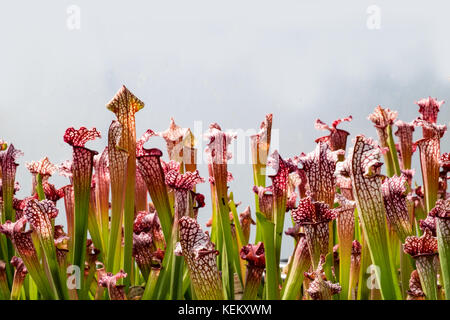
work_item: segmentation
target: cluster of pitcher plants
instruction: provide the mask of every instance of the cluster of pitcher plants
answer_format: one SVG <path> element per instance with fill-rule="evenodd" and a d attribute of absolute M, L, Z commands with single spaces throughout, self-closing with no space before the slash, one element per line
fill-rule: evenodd
<path fill-rule="evenodd" d="M 249 206 L 243 207 L 227 185 L 233 178 L 226 165 L 231 156 L 230 144 L 237 135 L 222 130 L 218 123 L 211 124 L 205 138 L 208 142 L 205 152 L 208 164 L 208 176 L 202 177 L 197 169 L 196 139 L 189 128 L 180 128 L 173 120 L 165 132 L 146 131 L 140 138 L 136 138 L 135 115 L 145 104 L 123 86 L 106 107 L 117 116 L 106 134 L 107 146 L 100 152 L 89 149 L 85 144 L 102 136 L 95 128 L 68 128 L 61 137 L 73 151 L 72 159 L 60 164 L 52 164 L 47 157 L 25 164 L 31 174 L 32 191 L 29 197 L 18 199 L 15 193 L 21 188 L 15 179 L 17 160 L 22 154 L 12 143 L 0 142 L 0 197 L 1 202 L 0 249 L 0 299 L 86 299 L 90 300 L 165 299 L 325 300 L 408 299 L 450 299 L 450 202 L 447 191 L 450 155 L 440 151 L 440 141 L 447 128 L 437 123 L 438 112 L 443 102 L 429 97 L 416 102 L 421 116 L 409 123 L 397 119 L 397 112 L 378 106 L 368 118 L 376 129 L 378 141 L 357 134 L 347 150 L 349 132 L 336 127 L 343 122 L 351 122 L 352 116 L 334 121 L 331 126 L 317 119 L 315 129 L 327 131 L 327 135 L 317 138 L 314 151 L 284 158 L 275 150 L 270 153 L 272 114 L 266 115 L 257 134 L 250 136 L 254 184 L 247 189 L 255 198 L 253 214 Z M 289 241 L 296 245 L 285 266 L 280 259 L 282 244 Z M 159 149 L 145 147 L 161 137 L 167 144 L 166 155 Z M 55 173 L 67 177 L 67 185 L 57 188 L 50 180 Z M 65 210 L 65 225 L 55 225 L 55 218 L 62 213 L 56 208 L 59 201 Z M 198 183 L 210 183 L 209 198 L 195 191 Z M 197 221 L 198 214 L 211 216 L 204 231 Z M 420 157 L 420 174 L 410 167 L 415 153 Z M 421 139 L 413 142 L 413 131 L 421 127 Z M 211 212 L 205 212 L 205 202 L 210 202 Z M 291 227 L 284 229 L 286 216 Z"/>

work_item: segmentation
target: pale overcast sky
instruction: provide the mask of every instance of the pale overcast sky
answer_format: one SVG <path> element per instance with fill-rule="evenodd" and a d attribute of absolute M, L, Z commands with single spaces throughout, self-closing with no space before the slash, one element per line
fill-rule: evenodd
<path fill-rule="evenodd" d="M 0 104 L 1 116 L 0 137 L 24 151 L 17 177 L 23 187 L 18 196 L 22 197 L 30 193 L 31 179 L 23 163 L 46 156 L 56 164 L 71 157 L 71 149 L 62 139 L 65 128 L 72 126 L 97 127 L 103 134 L 103 140 L 89 143 L 89 147 L 101 151 L 106 143 L 107 129 L 114 115 L 104 107 L 123 83 L 147 105 L 137 115 L 137 131 L 139 135 L 149 128 L 158 131 L 166 129 L 172 116 L 182 127 L 193 127 L 195 121 L 200 121 L 205 131 L 210 122 L 217 122 L 225 129 L 256 129 L 266 113 L 274 113 L 274 129 L 279 129 L 279 152 L 286 157 L 314 150 L 314 139 L 323 133 L 314 130 L 314 119 L 319 118 L 328 123 L 339 117 L 353 115 L 354 122 L 342 126 L 354 135 L 358 133 L 375 136 L 375 131 L 366 118 L 377 104 L 399 111 L 399 118 L 409 122 L 417 116 L 416 100 L 430 95 L 441 100 L 450 100 L 450 26 L 448 1 L 266 1 L 53 1 L 9 2 L 2 4 L 0 14 Z M 251 164 L 229 166 L 236 180 L 230 184 L 236 199 L 253 206 Z M 368 8 L 371 4 L 380 9 L 380 30 L 367 28 Z M 443 105 L 439 122 L 449 124 L 450 108 L 449 102 Z M 198 214 L 203 225 L 210 215 L 209 205 Z M 282 256 L 286 257 L 292 250 L 292 239 L 286 239 Z M 74 28 L 73 7 L 80 12 L 80 29 Z M 60 187 L 67 182 L 63 177 L 55 177 L 51 180 Z M 442 149 L 449 151 L 449 133 L 442 141 Z M 198 189 L 209 197 L 209 186 L 203 183 Z M 165 147 L 163 142 L 154 139 L 153 146 Z M 206 167 L 200 166 L 201 174 L 207 176 Z M 420 138 L 420 130 L 416 130 L 415 138 Z"/>

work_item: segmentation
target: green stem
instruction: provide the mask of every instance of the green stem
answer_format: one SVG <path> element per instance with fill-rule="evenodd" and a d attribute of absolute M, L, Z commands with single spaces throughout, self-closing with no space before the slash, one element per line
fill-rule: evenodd
<path fill-rule="evenodd" d="M 133 258 L 132 257 L 133 237 L 134 210 L 135 200 L 135 189 L 136 167 L 136 160 L 134 152 L 130 152 L 127 164 L 127 177 L 125 197 L 124 208 L 124 255 L 123 259 L 124 263 L 124 272 L 131 275 Z M 126 277 L 124 280 L 124 283 L 128 288 L 131 284 L 131 277 Z"/>
<path fill-rule="evenodd" d="M 259 219 L 262 229 L 262 233 L 264 245 L 266 261 L 265 289 L 265 298 L 269 300 L 278 300 L 280 296 L 279 289 L 279 279 L 277 262 L 275 250 L 275 239 L 274 235 L 275 231 L 275 225 L 270 221 L 260 212 L 256 212 L 257 222 Z"/>
<path fill-rule="evenodd" d="M 73 147 L 74 159 L 72 167 L 73 175 L 74 197 L 74 224 L 74 240 L 72 256 L 72 264 L 76 265 L 82 270 L 84 270 L 85 260 L 89 210 L 91 187 L 91 183 L 93 164 L 93 157 L 97 153 L 83 147 Z M 83 277 L 80 277 L 81 287 L 83 287 Z"/>
<path fill-rule="evenodd" d="M 40 238 L 40 242 L 42 246 L 49 269 L 51 275 L 52 281 L 54 285 L 59 298 L 60 299 L 68 299 L 68 295 L 67 286 L 65 282 L 61 277 L 59 266 L 57 259 L 55 247 L 53 243 L 53 238 L 50 242 L 43 240 L 45 239 Z"/>
<path fill-rule="evenodd" d="M 45 195 L 43 187 L 42 175 L 39 172 L 36 176 L 36 190 L 38 197 L 38 198 L 40 201 L 45 199 Z"/>
<path fill-rule="evenodd" d="M 377 168 L 371 167 L 366 163 L 367 159 L 372 157 L 373 159 L 376 146 L 371 141 L 360 135 L 356 139 L 353 153 L 351 158 L 352 168 L 351 176 L 352 180 L 354 194 L 366 243 L 369 249 L 372 262 L 376 267 L 375 272 L 380 288 L 383 299 L 401 299 L 401 294 L 395 268 L 392 262 L 392 253 L 390 252 L 385 209 L 383 203 L 383 199 L 381 191 L 381 176 L 376 173 Z"/>
<path fill-rule="evenodd" d="M 235 227 L 236 235 L 236 245 L 237 251 L 235 254 L 239 255 L 239 249 L 248 244 L 244 236 L 243 231 L 240 224 L 236 208 L 236 206 L 233 199 L 233 195 L 231 192 L 229 198 L 230 198 L 229 205 L 231 211 L 233 215 L 233 222 Z M 241 284 L 243 284 L 243 276 L 245 273 L 245 265 L 244 260 L 240 259 L 240 263 L 239 265 L 240 267 L 236 269 Z"/>
<path fill-rule="evenodd" d="M 141 300 L 150 300 L 150 298 L 153 294 L 155 291 L 156 285 L 158 281 L 160 272 L 160 269 L 154 268 L 152 268 L 149 274 L 148 280 L 147 280 L 144 292 L 141 298 Z"/>
<path fill-rule="evenodd" d="M 16 273 L 14 277 L 14 281 L 13 281 L 11 293 L 10 300 L 18 300 L 20 299 L 20 295 L 23 284 L 24 279 L 23 276 L 19 275 Z"/>
<path fill-rule="evenodd" d="M 301 286 L 303 282 L 304 276 L 304 272 L 308 271 L 311 264 L 311 261 L 307 245 L 305 239 L 301 239 L 297 244 L 295 250 L 289 270 L 288 274 L 284 283 L 281 295 L 281 300 L 296 300 L 300 296 Z"/>
<path fill-rule="evenodd" d="M 367 284 L 368 279 L 370 275 L 367 271 L 372 262 L 370 255 L 370 252 L 364 237 L 362 237 L 361 240 L 362 249 L 361 256 L 360 270 L 358 284 L 357 300 L 369 300 L 370 296 L 370 290 Z"/>
<path fill-rule="evenodd" d="M 400 273 L 401 281 L 402 297 L 406 299 L 407 293 L 409 289 L 409 281 L 411 273 L 413 270 L 414 262 L 410 255 L 404 252 L 403 244 L 400 244 Z"/>
<path fill-rule="evenodd" d="M 441 274 L 443 279 L 443 283 L 445 292 L 445 296 L 447 300 L 450 300 L 450 219 L 445 219 L 437 217 L 436 220 L 436 226 L 438 242 L 438 248 L 441 270 Z"/>
<path fill-rule="evenodd" d="M 386 129 L 387 131 L 388 137 L 388 141 L 387 141 L 389 149 L 389 155 L 391 159 L 390 162 L 392 166 L 392 170 L 393 174 L 389 175 L 391 176 L 394 174 L 398 176 L 401 174 L 399 161 L 394 139 L 391 125 L 388 125 Z"/>

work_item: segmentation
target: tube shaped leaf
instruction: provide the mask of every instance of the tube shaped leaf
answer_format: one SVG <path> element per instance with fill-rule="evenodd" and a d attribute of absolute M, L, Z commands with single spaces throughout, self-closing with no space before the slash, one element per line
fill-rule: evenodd
<path fill-rule="evenodd" d="M 360 220 L 364 234 L 365 240 L 369 247 L 372 263 L 376 265 L 376 277 L 380 286 L 381 292 L 384 299 L 400 299 L 400 290 L 397 284 L 397 276 L 391 261 L 391 254 L 388 249 L 388 237 L 385 216 L 386 216 L 381 189 L 381 177 L 379 172 L 382 164 L 379 160 L 381 151 L 371 139 L 367 139 L 362 134 L 356 137 L 354 146 L 349 153 L 349 157 L 343 162 L 338 165 L 337 172 L 350 176 L 353 187 L 353 192 L 357 205 Z"/>
<path fill-rule="evenodd" d="M 356 202 L 347 199 L 340 194 L 336 194 L 336 199 L 340 206 L 340 207 L 336 209 L 337 215 L 337 227 L 339 243 L 339 281 L 342 287 L 342 291 L 341 294 L 344 299 L 348 299 L 350 294 L 349 288 L 350 284 L 351 258 L 353 244 L 355 223 L 354 215 L 354 211 L 356 207 Z"/>
<path fill-rule="evenodd" d="M 111 272 L 116 272 L 120 267 L 115 260 L 119 254 L 122 241 L 122 229 L 123 213 L 125 192 L 124 192 L 126 180 L 127 151 L 123 149 L 118 145 L 121 138 L 123 128 L 119 121 L 112 121 L 108 133 L 108 157 L 111 188 L 111 222 L 108 252 L 108 257 L 107 270 Z"/>
<path fill-rule="evenodd" d="M 410 255 L 416 260 L 416 266 L 427 301 L 428 300 L 437 300 L 437 275 L 433 261 L 438 249 L 437 239 L 433 237 L 429 229 L 425 229 L 424 233 L 421 237 L 411 236 L 406 238 L 404 248 L 405 253 Z"/>
<path fill-rule="evenodd" d="M 256 299 L 259 287 L 261 284 L 262 276 L 265 266 L 265 257 L 264 244 L 260 242 L 255 245 L 249 244 L 241 248 L 240 252 L 240 256 L 243 260 L 247 261 L 247 269 L 245 281 L 245 286 L 244 293 L 242 299 L 245 300 L 252 300 Z"/>
<path fill-rule="evenodd" d="M 412 235 L 412 227 L 410 220 L 407 204 L 407 178 L 403 173 L 401 176 L 394 176 L 390 178 L 386 178 L 383 182 L 381 192 L 382 190 L 383 199 L 389 224 L 393 229 L 402 243 L 404 242 L 406 237 Z"/>
<path fill-rule="evenodd" d="M 299 239 L 296 244 L 293 256 L 291 256 L 291 260 L 289 270 L 283 287 L 281 300 L 294 300 L 298 298 L 300 294 L 300 291 L 303 280 L 304 274 L 310 268 L 311 264 L 311 259 L 309 250 L 306 238 L 304 234 L 299 234 L 298 237 Z"/>
<path fill-rule="evenodd" d="M 27 221 L 25 217 L 23 217 L 13 223 L 9 221 L 0 226 L 0 232 L 8 236 L 12 242 L 17 253 L 23 261 L 30 275 L 33 279 L 38 287 L 39 290 L 45 299 L 53 299 L 55 298 L 53 290 L 51 288 L 49 283 L 44 274 L 33 242 L 31 236 L 32 230 L 24 231 Z"/>
<path fill-rule="evenodd" d="M 146 143 L 151 136 L 155 135 L 153 131 L 147 130 L 137 143 L 137 149 L 136 147 L 138 165 L 138 169 L 142 177 L 146 184 L 152 200 L 157 212 L 162 225 L 163 231 L 167 241 L 170 237 L 172 221 L 172 215 L 165 179 L 164 171 L 161 164 L 161 160 L 162 152 L 158 149 L 155 148 L 151 149 L 147 149 L 142 146 Z"/>
<path fill-rule="evenodd" d="M 450 199 L 443 200 L 441 199 L 436 202 L 436 206 L 429 212 L 429 216 L 435 218 L 436 231 L 437 235 L 440 262 L 441 268 L 444 287 L 446 295 L 446 299 L 450 300 Z"/>
<path fill-rule="evenodd" d="M 415 119 L 414 124 L 418 126 L 422 126 L 426 131 L 424 131 L 424 137 L 426 137 L 416 142 L 419 148 L 423 182 L 424 183 L 426 207 L 428 213 L 434 206 L 437 200 L 439 181 L 439 169 L 440 147 L 440 141 L 446 130 L 446 126 L 437 125 L 419 119 Z"/>
<path fill-rule="evenodd" d="M 122 127 L 122 132 L 118 146 L 122 149 L 128 152 L 124 207 L 124 269 L 126 273 L 131 274 L 132 262 L 133 228 L 134 215 L 135 195 L 136 163 L 136 138 L 135 113 L 144 108 L 144 103 L 135 96 L 123 85 L 113 98 L 107 105 L 107 109 L 113 112 L 116 116 Z M 129 276 L 124 281 L 129 285 L 131 280 Z"/>
<path fill-rule="evenodd" d="M 11 261 L 11 265 L 14 266 L 15 270 L 13 283 L 11 293 L 11 300 L 18 300 L 20 297 L 20 292 L 22 288 L 25 278 L 28 273 L 28 271 L 25 265 L 22 260 L 18 257 L 14 256 L 13 257 Z"/>
<path fill-rule="evenodd" d="M 322 202 L 313 201 L 309 195 L 308 197 L 304 198 L 299 201 L 298 207 L 291 212 L 292 218 L 296 224 L 303 226 L 305 233 L 312 261 L 312 265 L 314 269 L 317 269 L 320 261 L 320 256 L 328 254 L 329 248 L 329 222 L 333 220 L 336 216 L 336 213 L 334 209 L 330 209 L 328 205 Z"/>
<path fill-rule="evenodd" d="M 411 169 L 411 161 L 412 155 L 415 150 L 415 146 L 413 144 L 413 139 L 414 125 L 409 123 L 404 122 L 399 120 L 394 123 L 398 128 L 395 134 L 399 139 L 399 150 L 401 169 L 405 170 L 407 169 Z"/>
<path fill-rule="evenodd" d="M 223 299 L 222 284 L 217 267 L 216 260 L 217 250 L 215 250 L 214 245 L 210 240 L 208 235 L 203 232 L 199 224 L 192 218 L 184 216 L 180 218 L 179 222 L 180 232 L 180 243 L 183 255 L 187 263 L 191 277 L 192 285 L 194 291 L 197 299 L 204 300 L 218 300 Z"/>
<path fill-rule="evenodd" d="M 385 109 L 380 106 L 377 106 L 372 114 L 369 115 L 368 119 L 373 122 L 378 135 L 380 144 L 383 149 L 383 156 L 385 161 L 387 173 L 389 177 L 395 174 L 400 175 L 400 170 L 397 157 L 397 152 L 394 145 L 391 145 L 390 141 L 393 137 L 392 132 L 392 126 L 398 114 L 398 112 L 391 110 L 387 108 Z"/>
<path fill-rule="evenodd" d="M 72 264 L 79 266 L 80 268 L 84 268 L 85 248 L 88 225 L 88 220 L 89 202 L 91 190 L 91 180 L 93 168 L 94 156 L 98 153 L 84 147 L 85 143 L 100 137 L 100 133 L 94 128 L 90 130 L 82 126 L 80 129 L 68 128 L 64 135 L 64 141 L 73 147 L 72 173 L 73 177 L 74 201 L 74 231 L 73 250 L 71 260 Z"/>

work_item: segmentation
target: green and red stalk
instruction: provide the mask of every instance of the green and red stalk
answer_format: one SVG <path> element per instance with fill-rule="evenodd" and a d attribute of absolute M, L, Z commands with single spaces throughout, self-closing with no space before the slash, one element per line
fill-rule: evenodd
<path fill-rule="evenodd" d="M 266 166 L 270 148 L 271 138 L 272 122 L 273 114 L 267 114 L 264 121 L 260 124 L 260 130 L 257 134 L 250 136 L 250 145 L 252 156 L 252 162 L 253 174 L 254 186 L 259 187 L 266 187 Z M 256 211 L 262 212 L 259 206 L 259 200 L 258 195 L 255 195 L 255 205 Z M 256 241 L 259 241 L 261 237 L 260 229 L 257 225 L 256 234 Z"/>
<path fill-rule="evenodd" d="M 35 199 L 30 199 L 27 203 L 23 213 L 39 238 L 39 242 L 44 253 L 47 265 L 48 265 L 52 282 L 55 288 L 59 299 L 68 299 L 68 294 L 67 287 L 65 281 L 62 281 L 57 258 L 55 245 L 53 221 L 58 214 L 58 210 L 53 202 L 49 200 L 44 200 L 40 201 Z"/>
<path fill-rule="evenodd" d="M 247 270 L 245 280 L 245 285 L 242 300 L 254 300 L 257 298 L 258 290 L 261 284 L 262 276 L 265 266 L 265 257 L 264 246 L 262 242 L 255 245 L 249 244 L 242 247 L 240 251 L 240 255 L 241 259 L 247 261 Z"/>
<path fill-rule="evenodd" d="M 196 216 L 194 209 L 193 189 L 196 184 L 204 182 L 204 178 L 201 178 L 198 171 L 192 172 L 189 171 L 183 174 L 179 173 L 179 164 L 178 168 L 170 169 L 165 173 L 165 182 L 174 192 L 175 208 L 173 228 L 174 232 L 174 236 L 171 240 L 174 244 L 180 240 L 179 231 L 179 222 L 182 217 L 190 217 L 196 220 Z M 176 256 L 172 267 L 170 291 L 169 295 L 171 299 L 181 299 L 183 294 L 182 289 L 183 263 L 182 257 Z"/>
<path fill-rule="evenodd" d="M 441 199 L 436 202 L 436 206 L 431 210 L 429 214 L 431 217 L 435 217 L 436 229 L 438 244 L 439 259 L 441 268 L 441 274 L 445 292 L 445 296 L 447 300 L 450 300 L 450 199 L 443 200 Z"/>
<path fill-rule="evenodd" d="M 227 167 L 227 162 L 231 155 L 227 149 L 232 140 L 236 138 L 236 134 L 227 133 L 223 132 L 217 123 L 212 123 L 209 128 L 207 136 L 209 142 L 205 151 L 208 155 L 208 163 L 210 166 L 212 175 L 209 181 L 213 183 L 217 210 L 217 239 L 218 248 L 222 253 L 221 268 L 224 293 L 226 299 L 232 299 L 234 292 L 233 288 L 234 278 L 234 269 L 238 270 L 240 267 L 239 257 L 233 249 L 233 240 L 231 235 L 230 212 L 228 205 L 227 182 L 229 177 Z"/>
<path fill-rule="evenodd" d="M 4 224 L 7 220 L 11 221 L 15 221 L 15 218 L 13 206 L 13 200 L 15 185 L 15 181 L 16 169 L 19 163 L 16 163 L 16 159 L 21 156 L 23 156 L 23 152 L 19 150 L 15 149 L 14 145 L 10 144 L 6 150 L 2 148 L 0 152 L 0 163 L 2 183 L 2 191 L 3 209 L 1 219 Z M 12 256 L 8 257 L 10 262 Z"/>
<path fill-rule="evenodd" d="M 73 161 L 73 167 L 72 165 L 73 175 L 74 203 L 74 231 L 73 250 L 71 260 L 72 264 L 76 265 L 83 269 L 84 268 L 85 250 L 85 246 L 87 235 L 90 197 L 91 190 L 90 190 L 92 171 L 93 157 L 97 152 L 82 147 L 74 146 Z"/>
<path fill-rule="evenodd" d="M 377 132 L 379 139 L 380 146 L 383 148 L 383 155 L 385 162 L 386 169 L 388 177 L 391 177 L 395 174 L 400 176 L 400 170 L 398 162 L 397 153 L 393 140 L 393 136 L 391 127 L 396 119 L 398 113 L 395 111 L 388 109 L 389 108 L 384 109 L 380 106 L 377 106 L 372 114 L 369 115 L 368 119 L 373 122 Z"/>
<path fill-rule="evenodd" d="M 331 209 L 333 206 L 336 189 L 336 179 L 335 174 L 336 164 L 338 160 L 338 153 L 331 151 L 328 142 L 318 140 L 317 145 L 314 151 L 304 156 L 300 157 L 300 164 L 302 164 L 308 183 L 310 195 L 314 201 L 325 202 Z M 328 228 L 329 241 L 328 242 L 328 251 L 321 253 L 325 255 L 329 252 L 332 252 L 334 240 L 333 225 L 331 222 Z M 312 256 L 314 260 L 313 263 L 314 268 L 317 268 L 318 256 Z"/>
<path fill-rule="evenodd" d="M 339 282 L 342 288 L 340 295 L 342 299 L 351 299 L 350 283 L 351 265 L 353 243 L 355 223 L 354 214 L 354 210 L 356 207 L 356 203 L 346 198 L 340 194 L 336 194 L 336 199 L 340 206 L 336 209 L 337 215 L 337 230 L 339 246 Z"/>
<path fill-rule="evenodd" d="M 203 232 L 200 226 L 195 219 L 186 216 L 182 216 L 179 221 L 180 242 L 181 252 L 177 249 L 177 254 L 182 254 L 187 264 L 191 278 L 191 284 L 197 299 L 202 300 L 221 300 L 224 298 L 222 284 L 216 262 L 216 256 L 218 252 L 214 247 L 207 234 Z"/>
<path fill-rule="evenodd" d="M 406 175 L 402 172 L 401 176 L 394 176 L 383 181 L 381 189 L 388 223 L 390 228 L 391 252 L 396 252 L 400 259 L 396 259 L 397 255 L 394 255 L 394 261 L 399 261 L 402 290 L 402 295 L 406 296 L 408 288 L 407 286 L 411 272 L 412 272 L 413 263 L 408 255 L 403 252 L 402 245 L 407 237 L 413 235 L 410 213 L 408 208 L 407 197 L 407 191 L 409 187 Z"/>
<path fill-rule="evenodd" d="M 376 277 L 380 286 L 383 299 L 401 299 L 401 294 L 397 282 L 397 276 L 391 258 L 391 253 L 387 249 L 389 245 L 386 222 L 386 216 L 381 189 L 381 184 L 382 178 L 379 172 L 382 164 L 379 160 L 381 149 L 370 139 L 368 139 L 361 135 L 358 135 L 349 156 L 344 162 L 340 162 L 339 167 L 337 171 L 350 177 L 353 185 L 353 192 L 356 202 L 361 224 L 364 234 L 365 241 L 369 247 L 372 263 L 377 266 L 376 273 Z"/>
<path fill-rule="evenodd" d="M 399 150 L 401 169 L 403 170 L 407 170 L 411 169 L 411 163 L 412 155 L 415 150 L 415 147 L 413 147 L 413 139 L 414 125 L 410 123 L 406 123 L 400 120 L 399 120 L 394 123 L 398 128 L 395 134 L 399 139 Z"/>
<path fill-rule="evenodd" d="M 157 148 L 147 149 L 143 147 L 150 137 L 155 135 L 153 131 L 147 130 L 139 140 L 137 144 L 136 152 L 137 156 L 138 169 L 145 183 L 150 194 L 150 196 L 158 214 L 167 243 L 170 241 L 172 229 L 172 208 L 169 200 L 167 187 L 165 181 L 165 174 L 161 162 L 162 152 Z"/>
<path fill-rule="evenodd" d="M 0 232 L 8 236 L 15 248 L 16 252 L 23 261 L 30 275 L 33 279 L 37 286 L 39 291 L 44 299 L 52 300 L 55 299 L 55 294 L 51 286 L 42 269 L 35 247 L 31 238 L 31 233 L 35 231 L 24 231 L 26 226 L 26 218 L 22 216 L 22 218 L 13 223 L 13 222 L 8 221 L 4 224 L 0 226 Z"/>
<path fill-rule="evenodd" d="M 173 267 L 175 254 L 164 254 L 162 261 L 159 265 L 162 266 L 151 270 L 149 277 L 154 280 L 147 282 L 143 296 L 143 300 L 168 299 L 169 295 L 171 278 L 171 274 Z M 176 235 L 178 231 L 172 228 L 172 232 L 164 242 L 164 236 L 161 225 L 158 218 L 158 229 L 153 232 L 153 240 L 157 248 L 166 252 L 174 253 L 175 247 L 175 243 L 171 240 L 176 238 Z M 135 232 L 139 233 L 139 228 Z M 139 214 L 137 218 L 139 218 Z"/>
<path fill-rule="evenodd" d="M 112 121 L 108 133 L 108 157 L 111 186 L 111 216 L 110 237 L 108 241 L 108 250 L 107 263 L 106 267 L 108 272 L 118 272 L 121 267 L 120 264 L 120 253 L 122 241 L 122 228 L 124 201 L 125 194 L 124 190 L 126 181 L 126 165 L 128 156 L 126 151 L 119 146 L 119 142 L 122 134 L 122 125 L 117 121 Z"/>
<path fill-rule="evenodd" d="M 437 125 L 417 118 L 413 123 L 417 126 L 422 126 L 428 136 L 416 142 L 419 148 L 420 154 L 420 159 L 423 183 L 425 191 L 425 197 L 426 211 L 428 212 L 433 209 L 438 198 L 439 180 L 439 171 L 440 145 L 440 141 L 446 130 L 446 126 Z"/>
<path fill-rule="evenodd" d="M 407 236 L 413 235 L 413 232 L 407 205 L 407 177 L 402 173 L 401 176 L 394 176 L 390 178 L 386 178 L 382 183 L 381 188 L 386 215 L 389 226 L 394 230 L 396 235 L 403 244 Z"/>
<path fill-rule="evenodd" d="M 404 247 L 404 251 L 415 259 L 417 271 L 418 272 L 424 293 L 427 300 L 437 300 L 437 274 L 433 260 L 438 250 L 438 244 L 437 239 L 433 237 L 431 231 L 426 228 L 424 233 L 421 237 L 411 236 L 406 238 Z"/>
<path fill-rule="evenodd" d="M 36 190 L 38 197 L 39 200 L 44 200 L 45 198 L 45 194 L 43 186 L 43 181 L 42 176 L 39 172 L 36 176 Z"/>
<path fill-rule="evenodd" d="M 97 214 L 98 212 L 96 198 L 96 186 L 91 187 L 91 191 L 89 211 L 88 218 L 88 230 L 94 244 L 97 249 L 100 250 L 100 260 L 105 260 L 103 255 L 104 249 L 103 240 L 100 228 L 101 221 L 100 220 L 101 217 Z"/>
<path fill-rule="evenodd" d="M 150 297 L 155 293 L 156 285 L 158 281 L 161 269 L 161 267 L 152 267 L 150 271 L 148 279 L 147 278 L 145 289 L 143 294 L 141 298 L 141 300 L 150 300 Z"/>
<path fill-rule="evenodd" d="M 100 134 L 94 127 L 91 131 L 84 127 L 76 130 L 72 127 L 67 129 L 64 135 L 64 141 L 73 147 L 73 158 L 71 167 L 74 193 L 74 229 L 73 250 L 71 253 L 71 264 L 78 266 L 82 270 L 84 269 L 86 240 L 87 236 L 89 208 L 91 188 L 91 182 L 94 158 L 97 152 L 84 147 L 85 143 L 100 137 Z M 83 279 L 81 276 L 81 286 L 83 286 Z"/>
<path fill-rule="evenodd" d="M 25 278 L 28 272 L 26 268 L 26 267 L 21 259 L 15 256 L 14 255 L 11 261 L 11 265 L 15 268 L 14 277 L 11 293 L 10 300 L 19 300 L 20 298 L 21 289 L 22 289 Z"/>
<path fill-rule="evenodd" d="M 400 163 L 397 151 L 397 148 L 394 139 L 392 131 L 392 124 L 389 124 L 386 129 L 388 138 L 387 144 L 388 144 L 389 151 L 392 161 L 394 170 L 394 174 L 398 176 L 401 174 Z"/>
<path fill-rule="evenodd" d="M 437 119 L 440 108 L 444 102 L 431 97 L 424 98 L 416 102 L 419 107 L 419 112 L 422 115 L 413 121 L 413 125 L 422 127 L 423 137 L 424 138 L 414 143 L 419 146 L 423 182 L 425 190 L 426 211 L 429 212 L 435 205 L 437 198 L 439 179 L 439 164 L 438 164 L 440 153 L 440 139 L 446 131 L 446 127 L 442 125 L 437 125 Z"/>
<path fill-rule="evenodd" d="M 73 248 L 74 228 L 74 196 L 73 187 L 72 185 L 68 185 L 64 187 L 64 204 L 66 216 L 67 228 L 67 234 L 69 238 L 68 243 L 68 248 L 69 252 L 73 252 Z"/>
<path fill-rule="evenodd" d="M 109 161 L 108 146 L 107 146 L 100 155 L 94 157 L 95 183 L 95 191 L 96 213 L 98 220 L 103 247 L 102 254 L 104 261 L 107 261 L 109 244 L 108 243 L 110 236 L 109 206 L 110 186 L 110 174 L 108 166 Z"/>
<path fill-rule="evenodd" d="M 135 193 L 136 191 L 135 198 L 135 208 L 136 212 L 143 211 L 147 211 L 148 209 L 148 203 L 147 194 L 148 192 L 147 187 L 138 169 L 137 171 L 136 169 Z"/>
<path fill-rule="evenodd" d="M 297 300 L 301 294 L 301 286 L 303 282 L 304 277 L 304 273 L 310 268 L 311 264 L 311 259 L 307 241 L 304 234 L 299 234 L 299 239 L 296 244 L 293 256 L 291 257 L 291 261 L 288 273 L 283 285 L 281 296 L 281 300 Z"/>
<path fill-rule="evenodd" d="M 10 295 L 11 295 L 8 283 L 6 271 L 6 264 L 5 262 L 0 260 L 0 299 L 2 300 L 6 300 L 10 299 Z"/>
<path fill-rule="evenodd" d="M 122 127 L 122 132 L 118 146 L 122 149 L 128 152 L 126 178 L 125 190 L 124 211 L 124 255 L 123 260 L 125 273 L 132 274 L 132 256 L 133 234 L 133 225 L 135 209 L 135 190 L 136 168 L 136 138 L 135 113 L 144 108 L 144 103 L 135 96 L 123 85 L 111 101 L 107 104 L 107 108 L 115 114 Z M 125 282 L 127 289 L 131 283 L 131 276 L 125 278 Z"/>
<path fill-rule="evenodd" d="M 289 174 L 293 169 L 290 163 L 282 159 L 278 152 L 275 150 L 271 155 L 268 164 L 274 172 L 268 176 L 272 179 L 272 191 L 273 195 L 272 214 L 273 221 L 275 226 L 274 235 L 275 254 L 277 266 L 279 266 L 280 261 L 282 238 L 286 212 L 287 196 L 287 190 Z M 278 270 L 276 274 L 280 274 Z"/>
<path fill-rule="evenodd" d="M 250 224 L 255 224 L 251 218 L 250 207 L 247 207 L 245 211 L 238 217 L 235 203 L 233 198 L 233 194 L 234 193 L 230 192 L 229 197 L 229 207 L 233 217 L 234 232 L 235 236 L 234 238 L 236 250 L 243 247 L 248 244 L 249 238 L 250 228 Z M 245 263 L 241 258 L 240 263 L 240 268 L 236 270 L 240 283 L 239 285 L 243 285 L 244 281 L 243 277 L 245 274 Z"/>
<path fill-rule="evenodd" d="M 23 152 L 15 148 L 13 144 L 10 144 L 6 149 L 6 144 L 2 143 L 0 150 L 0 169 L 2 181 L 2 207 L 1 222 L 4 223 L 7 221 L 15 221 L 15 213 L 13 207 L 13 203 L 16 169 L 19 164 L 15 162 L 18 157 L 23 156 Z M 10 261 L 14 253 L 12 245 L 3 235 L 1 238 L 1 247 L 2 259 L 5 261 Z M 12 283 L 13 276 L 11 267 L 7 262 L 6 268 L 8 279 L 8 283 Z"/>
<path fill-rule="evenodd" d="M 210 162 L 208 165 L 208 172 L 210 179 L 209 178 L 210 186 L 211 208 L 211 213 L 212 211 L 210 222 L 211 220 L 211 240 L 219 246 L 221 239 L 218 234 L 217 219 L 218 215 L 217 210 L 217 205 L 215 187 L 215 183 L 213 179 L 213 170 L 212 165 Z M 219 257 L 219 262 L 221 259 L 219 255 Z"/>
<path fill-rule="evenodd" d="M 54 242 L 56 253 L 57 261 L 59 269 L 60 277 L 60 281 L 66 285 L 67 285 L 67 255 L 69 251 L 68 248 L 69 238 L 63 229 L 63 225 L 54 225 Z M 77 294 L 73 290 L 68 288 L 68 294 L 70 300 L 73 293 Z"/>

